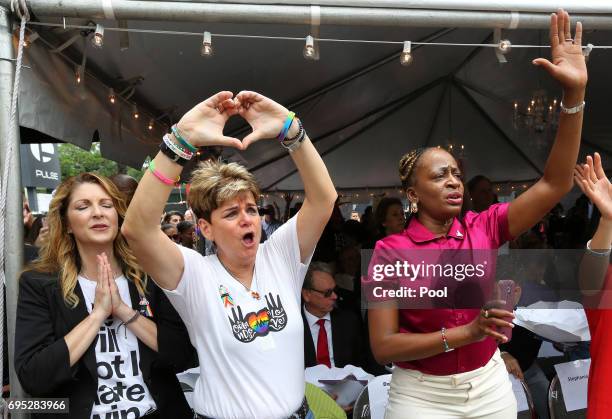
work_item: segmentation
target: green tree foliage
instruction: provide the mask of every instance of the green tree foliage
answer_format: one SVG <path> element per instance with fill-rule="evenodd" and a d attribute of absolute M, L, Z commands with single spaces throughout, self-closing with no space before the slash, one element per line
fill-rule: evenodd
<path fill-rule="evenodd" d="M 62 178 L 65 179 L 83 172 L 95 172 L 105 176 L 112 176 L 118 172 L 118 166 L 116 162 L 106 159 L 101 156 L 99 143 L 92 144 L 92 148 L 88 151 L 74 145 L 67 143 L 59 144 L 59 154 Z M 127 174 L 139 180 L 142 176 L 143 172 L 132 168 L 128 168 Z"/>

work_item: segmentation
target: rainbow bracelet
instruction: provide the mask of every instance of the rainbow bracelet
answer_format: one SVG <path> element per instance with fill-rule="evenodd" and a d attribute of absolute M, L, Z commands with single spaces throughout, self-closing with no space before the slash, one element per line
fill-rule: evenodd
<path fill-rule="evenodd" d="M 289 112 L 285 121 L 282 129 L 277 138 L 280 141 L 284 141 L 289 130 L 295 116 L 295 112 Z"/>
<path fill-rule="evenodd" d="M 165 184 L 171 186 L 178 186 L 180 180 L 180 176 L 177 176 L 176 180 L 169 179 L 169 178 L 165 176 L 157 170 L 155 170 L 154 161 L 152 160 L 149 165 L 148 168 L 155 177 Z"/>
<path fill-rule="evenodd" d="M 180 143 L 193 153 L 195 153 L 199 150 L 191 144 L 184 138 L 182 136 L 180 133 L 176 124 L 172 125 L 171 130 L 174 135 L 179 142 Z"/>

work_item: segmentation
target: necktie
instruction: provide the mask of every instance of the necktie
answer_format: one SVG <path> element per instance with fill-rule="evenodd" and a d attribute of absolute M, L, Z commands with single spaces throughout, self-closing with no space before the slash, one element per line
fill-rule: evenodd
<path fill-rule="evenodd" d="M 317 364 L 322 364 L 326 365 L 331 369 L 331 364 L 329 354 L 327 333 L 325 327 L 325 319 L 320 319 L 316 322 L 319 326 L 319 332 L 317 342 L 317 350 L 316 352 Z"/>

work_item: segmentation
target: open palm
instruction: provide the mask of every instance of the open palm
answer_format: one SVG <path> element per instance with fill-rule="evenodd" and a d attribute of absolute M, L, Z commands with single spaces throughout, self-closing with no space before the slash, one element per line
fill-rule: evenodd
<path fill-rule="evenodd" d="M 582 52 L 582 26 L 580 22 L 577 23 L 575 31 L 575 37 L 572 39 L 569 13 L 560 10 L 555 14 L 551 14 L 550 33 L 551 57 L 552 62 L 543 58 L 536 58 L 533 63 L 546 69 L 555 79 L 559 81 L 564 88 L 568 89 L 585 88 L 587 81 L 587 72 L 585 59 Z"/>
<path fill-rule="evenodd" d="M 601 160 L 599 153 L 595 153 L 594 157 L 588 156 L 585 165 L 577 165 L 574 171 L 574 178 L 576 183 L 584 193 L 597 207 L 605 219 L 612 220 L 612 185 L 603 170 Z"/>

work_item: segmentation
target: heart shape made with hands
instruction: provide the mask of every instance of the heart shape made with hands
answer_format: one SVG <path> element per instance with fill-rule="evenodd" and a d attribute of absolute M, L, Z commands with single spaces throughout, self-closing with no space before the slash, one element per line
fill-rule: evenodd
<path fill-rule="evenodd" d="M 222 91 L 202 102 L 186 113 L 178 124 L 180 131 L 189 142 L 195 146 L 204 146 L 217 145 L 233 147 L 244 151 L 251 144 L 262 139 L 276 138 L 282 129 L 289 112 L 285 107 L 270 99 L 258 93 L 250 91 L 243 91 L 234 96 L 232 92 Z M 241 116 L 250 126 L 253 131 L 241 140 L 223 135 L 223 130 L 228 120 L 235 115 Z"/>

